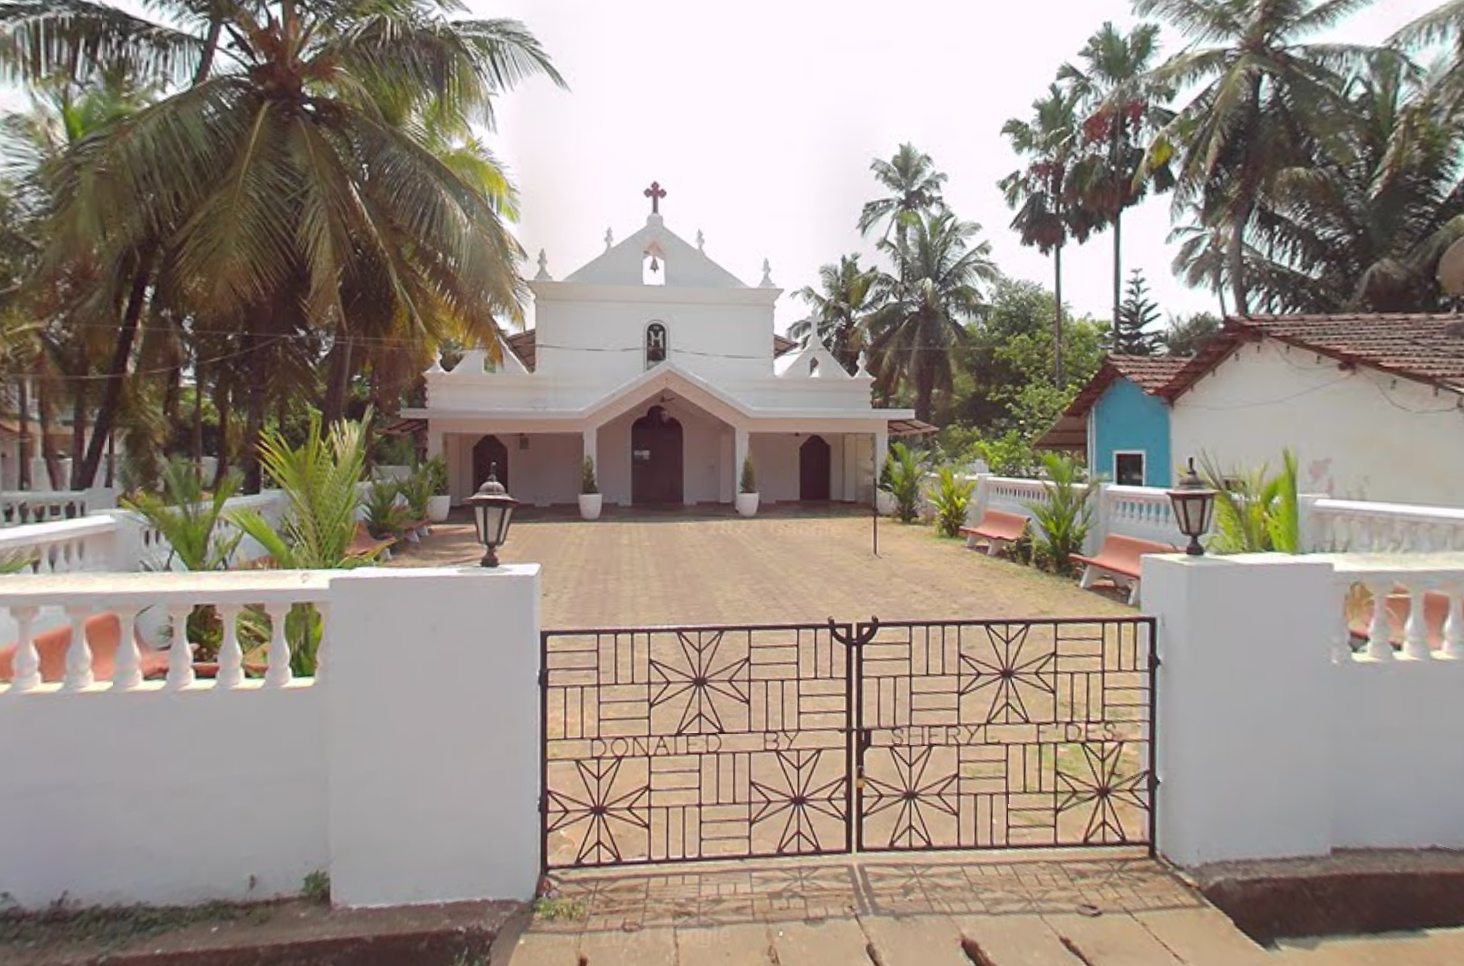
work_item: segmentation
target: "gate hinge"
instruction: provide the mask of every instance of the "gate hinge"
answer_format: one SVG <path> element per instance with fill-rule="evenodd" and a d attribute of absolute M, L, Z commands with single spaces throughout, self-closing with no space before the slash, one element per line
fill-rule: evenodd
<path fill-rule="evenodd" d="M 540 669 L 537 676 L 537 682 L 540 687 L 547 686 L 547 669 Z"/>
<path fill-rule="evenodd" d="M 1151 670 L 1159 668 L 1162 664 L 1162 660 L 1157 653 L 1151 654 L 1149 665 Z"/>

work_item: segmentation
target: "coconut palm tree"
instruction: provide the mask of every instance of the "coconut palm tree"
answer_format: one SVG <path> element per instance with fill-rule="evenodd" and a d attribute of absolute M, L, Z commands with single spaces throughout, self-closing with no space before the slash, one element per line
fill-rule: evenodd
<path fill-rule="evenodd" d="M 931 157 L 915 148 L 912 143 L 901 144 L 891 160 L 876 159 L 869 165 L 877 180 L 890 194 L 868 202 L 863 206 L 857 225 L 860 234 L 866 236 L 879 222 L 887 222 L 883 236 L 888 237 L 892 229 L 897 233 L 905 231 L 922 213 L 946 211 L 942 190 L 948 176 L 935 168 Z"/>
<path fill-rule="evenodd" d="M 876 268 L 865 269 L 859 263 L 859 254 L 842 255 L 838 263 L 825 264 L 819 268 L 819 289 L 808 285 L 794 294 L 810 306 L 810 318 L 795 323 L 789 328 L 788 337 L 797 340 L 807 340 L 813 336 L 815 324 L 825 344 L 847 370 L 853 372 L 865 343 L 868 318 L 875 308 L 875 282 L 879 274 Z"/>
<path fill-rule="evenodd" d="M 1027 159 L 1027 166 L 1010 174 L 999 183 L 1008 205 L 1017 211 L 1010 226 L 1020 234 L 1023 246 L 1032 246 L 1053 257 L 1055 286 L 1054 349 L 1054 385 L 1063 386 L 1062 346 L 1062 250 L 1070 236 L 1084 241 L 1094 225 L 1090 214 L 1075 201 L 1072 171 L 1078 152 L 1077 95 L 1054 82 L 1045 96 L 1033 102 L 1033 117 L 1029 120 L 1009 119 L 1001 131 L 1016 152 Z"/>
<path fill-rule="evenodd" d="M 1435 9 L 1417 18 L 1402 28 L 1389 39 L 1389 45 L 1403 51 L 1429 50 L 1439 45 L 1446 45 L 1449 54 L 1437 83 L 1440 96 L 1454 108 L 1464 106 L 1464 0 L 1447 0 Z"/>
<path fill-rule="evenodd" d="M 868 317 L 870 359 L 879 388 L 888 394 L 902 380 L 913 388 L 916 419 L 930 421 L 935 391 L 949 391 L 952 383 L 952 348 L 967 337 L 964 323 L 974 318 L 983 306 L 982 287 L 999 279 L 999 272 L 991 259 L 990 243 L 979 239 L 980 225 L 958 219 L 950 212 L 929 213 L 908 223 L 907 230 L 879 243 L 880 251 L 888 257 L 894 271 L 879 273 L 872 288 L 880 307 Z"/>
<path fill-rule="evenodd" d="M 52 259 L 63 263 L 79 245 L 93 248 L 107 278 L 124 279 L 125 305 L 81 482 L 94 477 L 144 314 L 143 306 L 164 278 L 183 312 L 244 332 L 241 365 L 259 371 L 273 347 L 306 333 L 338 334 L 351 325 L 352 291 L 369 290 L 415 339 L 467 329 L 492 345 L 497 314 L 514 321 L 521 316 L 520 250 L 504 225 L 503 211 L 424 145 L 418 123 L 428 112 L 491 125 L 493 97 L 536 73 L 564 83 L 534 37 L 517 21 L 449 18 L 462 8 L 445 0 L 381 0 L 368 4 L 290 0 L 175 0 L 157 5 L 165 16 L 154 22 L 90 0 L 13 0 L 0 6 L 0 71 L 29 82 L 61 70 L 81 79 L 116 69 L 173 84 L 169 95 L 71 151 L 58 177 Z M 259 379 L 248 395 L 243 452 L 252 455 L 268 398 Z M 389 100 L 410 123 L 394 125 L 381 108 Z"/>
<path fill-rule="evenodd" d="M 1293 286 L 1284 276 L 1264 286 L 1278 298 L 1293 299 L 1289 307 L 1307 311 L 1419 312 L 1444 310 L 1436 275 L 1441 254 L 1464 233 L 1464 114 L 1453 106 L 1452 79 L 1446 70 L 1420 81 L 1402 60 L 1381 60 L 1346 85 L 1344 111 L 1335 149 L 1319 154 L 1311 164 L 1282 172 L 1258 210 L 1254 234 L 1271 254 L 1263 265 L 1267 272 L 1299 272 L 1312 281 L 1308 286 Z"/>
<path fill-rule="evenodd" d="M 1152 82 L 1151 73 L 1158 50 L 1158 26 L 1141 23 L 1126 35 L 1111 23 L 1105 23 L 1080 51 L 1078 64 L 1064 64 L 1057 76 L 1081 98 L 1083 141 L 1090 151 L 1073 173 L 1084 206 L 1113 230 L 1113 316 L 1116 336 L 1123 301 L 1122 224 L 1124 211 L 1142 201 L 1150 187 L 1165 191 L 1172 185 L 1167 164 L 1156 169 L 1151 178 L 1139 178 L 1149 138 L 1173 117 L 1165 105 L 1173 92 Z"/>
<path fill-rule="evenodd" d="M 1338 71 L 1360 65 L 1375 49 L 1359 45 L 1311 43 L 1306 40 L 1370 4 L 1370 0 L 1135 0 L 1134 9 L 1139 16 L 1154 16 L 1185 34 L 1192 43 L 1152 73 L 1153 83 L 1194 93 L 1150 147 L 1146 170 L 1168 162 L 1178 151 L 1176 209 L 1198 199 L 1227 229 L 1227 269 L 1236 312 L 1249 312 L 1251 287 L 1246 265 L 1247 236 L 1260 200 L 1284 169 L 1305 165 L 1328 137 L 1327 122 L 1344 108 Z M 1223 181 L 1228 190 L 1214 190 Z"/>

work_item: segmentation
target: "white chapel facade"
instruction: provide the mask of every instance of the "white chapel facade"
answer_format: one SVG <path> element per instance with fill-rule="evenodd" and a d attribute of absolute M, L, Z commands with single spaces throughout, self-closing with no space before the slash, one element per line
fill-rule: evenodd
<path fill-rule="evenodd" d="M 541 253 L 538 274 L 529 284 L 535 301 L 535 328 L 500 343 L 501 363 L 490 364 L 485 350 L 468 351 L 450 371 L 436 363 L 426 374 L 426 407 L 402 412 L 403 417 L 426 422 L 428 453 L 446 455 L 454 504 L 470 496 L 492 468 L 518 501 L 539 506 L 576 503 L 583 456 L 592 457 L 606 505 L 628 506 L 732 504 L 745 454 L 751 455 L 762 503 L 793 501 L 871 502 L 876 466 L 884 460 L 891 423 L 914 419 L 911 410 L 875 409 L 871 403 L 872 378 L 861 368 L 851 376 L 815 334 L 802 348 L 774 334 L 774 305 L 781 292 L 764 272 L 760 285 L 749 286 L 710 259 L 703 250 L 668 230 L 658 210 L 663 191 L 655 184 L 646 192 L 654 207 L 643 228 L 615 245 L 607 232 L 605 252 L 562 280 L 553 280 Z"/>

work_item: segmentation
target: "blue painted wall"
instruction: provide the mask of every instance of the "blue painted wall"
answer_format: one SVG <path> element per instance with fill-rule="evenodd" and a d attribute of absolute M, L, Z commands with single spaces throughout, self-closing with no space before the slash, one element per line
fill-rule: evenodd
<path fill-rule="evenodd" d="M 1107 389 L 1095 405 L 1090 416 L 1090 450 L 1091 470 L 1114 483 L 1113 454 L 1117 451 L 1145 451 L 1145 486 L 1171 486 L 1173 467 L 1170 452 L 1169 406 L 1159 398 L 1145 394 L 1137 385 L 1121 377 Z"/>

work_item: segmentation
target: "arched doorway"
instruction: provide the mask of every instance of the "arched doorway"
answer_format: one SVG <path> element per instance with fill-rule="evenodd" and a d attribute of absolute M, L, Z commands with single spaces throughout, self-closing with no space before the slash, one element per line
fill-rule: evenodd
<path fill-rule="evenodd" d="M 681 424 L 662 407 L 657 405 L 633 423 L 631 432 L 632 458 L 632 503 L 638 505 L 680 505 L 683 501 L 683 437 Z"/>
<path fill-rule="evenodd" d="M 804 501 L 826 501 L 830 500 L 831 484 L 831 452 L 829 444 L 818 435 L 808 437 L 800 448 L 800 499 Z"/>
<path fill-rule="evenodd" d="M 496 478 L 506 489 L 510 489 L 508 451 L 506 446 L 495 436 L 483 436 L 473 447 L 473 479 L 472 486 L 475 491 L 488 477 L 491 470 L 496 468 Z"/>

